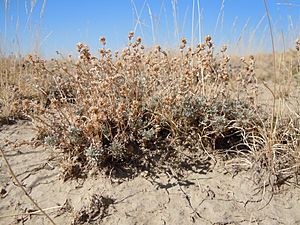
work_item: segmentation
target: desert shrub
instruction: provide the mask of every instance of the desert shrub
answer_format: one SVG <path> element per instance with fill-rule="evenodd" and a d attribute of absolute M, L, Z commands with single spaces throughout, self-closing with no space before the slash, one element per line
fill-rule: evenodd
<path fill-rule="evenodd" d="M 255 75 L 255 60 L 252 55 L 248 59 L 242 58 L 240 70 L 233 70 L 230 64 L 230 58 L 226 54 L 226 47 L 222 48 L 219 53 L 215 53 L 213 42 L 209 36 L 195 48 L 188 47 L 186 39 L 182 41 L 177 54 L 172 54 L 158 46 L 146 50 L 140 37 L 134 39 L 131 31 L 128 37 L 128 46 L 120 52 L 112 53 L 106 46 L 106 41 L 104 37 L 100 39 L 99 57 L 92 56 L 87 46 L 81 43 L 77 45 L 79 60 L 75 61 L 71 59 L 46 61 L 36 57 L 30 56 L 27 63 L 34 75 L 35 85 L 44 95 L 44 101 L 23 101 L 24 111 L 33 120 L 39 131 L 39 136 L 44 142 L 58 147 L 64 151 L 66 158 L 78 172 L 83 172 L 94 166 L 110 171 L 123 171 L 135 174 L 143 170 L 153 170 L 162 167 L 183 168 L 191 169 L 208 162 L 214 150 L 225 153 L 231 157 L 256 149 L 258 145 L 263 146 L 261 130 L 265 127 L 268 117 L 259 107 L 256 100 L 258 87 Z M 66 173 L 70 176 L 70 168 Z"/>

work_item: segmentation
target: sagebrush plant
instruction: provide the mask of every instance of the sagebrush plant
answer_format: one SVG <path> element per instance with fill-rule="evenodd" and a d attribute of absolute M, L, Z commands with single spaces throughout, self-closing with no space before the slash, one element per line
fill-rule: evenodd
<path fill-rule="evenodd" d="M 105 36 L 99 39 L 101 46 L 98 57 L 91 55 L 88 46 L 78 42 L 77 47 L 80 58 L 76 61 L 71 58 L 47 61 L 35 56 L 29 56 L 25 66 L 34 78 L 33 86 L 44 96 L 39 101 L 23 100 L 22 106 L 26 115 L 31 118 L 38 129 L 40 138 L 46 143 L 56 146 L 65 152 L 64 174 L 66 179 L 75 176 L 81 175 L 93 167 L 104 169 L 114 175 L 121 170 L 134 175 L 143 170 L 154 171 L 160 168 L 171 168 L 177 171 L 188 169 L 197 170 L 215 155 L 222 154 L 227 158 L 246 157 L 253 161 L 258 160 L 257 153 L 266 147 L 263 130 L 269 129 L 268 116 L 259 106 L 257 101 L 258 87 L 255 71 L 255 60 L 253 56 L 241 59 L 241 66 L 233 68 L 230 64 L 230 57 L 226 55 L 226 45 L 218 53 L 214 53 L 214 45 L 210 36 L 205 37 L 205 43 L 200 43 L 193 49 L 187 45 L 187 40 L 183 38 L 177 54 L 172 54 L 158 46 L 148 49 L 143 46 L 141 37 L 134 38 L 134 32 L 128 34 L 128 46 L 120 52 L 112 52 L 107 48 Z M 287 146 L 297 152 L 297 145 Z M 292 138 L 293 141 L 300 135 L 296 132 Z M 295 167 L 293 172 L 298 171 Z"/>

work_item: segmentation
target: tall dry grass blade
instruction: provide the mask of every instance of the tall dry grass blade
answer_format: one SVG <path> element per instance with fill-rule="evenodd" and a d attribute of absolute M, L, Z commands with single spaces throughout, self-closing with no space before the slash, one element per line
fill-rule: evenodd
<path fill-rule="evenodd" d="M 284 52 L 284 56 L 286 53 L 286 45 L 285 36 L 283 30 L 281 30 L 281 37 L 283 46 L 284 50 L 283 48 Z"/>
<path fill-rule="evenodd" d="M 33 12 L 34 9 L 37 1 L 35 0 L 30 0 L 30 7 L 29 14 L 26 21 L 25 28 L 24 27 L 25 31 L 28 26 L 32 16 Z"/>
<path fill-rule="evenodd" d="M 295 6 L 300 7 L 300 4 L 290 3 L 276 3 L 276 5 L 289 6 Z"/>
<path fill-rule="evenodd" d="M 224 12 L 225 4 L 225 0 L 222 0 L 221 6 L 219 12 L 216 23 L 215 27 L 214 36 L 216 36 L 216 32 L 220 22 L 220 18 L 221 18 Z"/>
<path fill-rule="evenodd" d="M 156 42 L 156 39 L 154 25 L 154 20 L 151 9 L 148 3 L 147 2 L 148 11 L 151 23 L 152 37 L 153 44 L 157 43 Z"/>
<path fill-rule="evenodd" d="M 183 22 L 181 26 L 181 29 L 180 29 L 182 33 L 185 29 L 185 25 L 186 27 L 187 20 L 189 13 L 189 8 L 188 5 L 185 9 L 183 20 Z"/>
<path fill-rule="evenodd" d="M 6 44 L 8 43 L 6 43 L 7 39 L 7 19 L 9 7 L 9 0 L 4 0 L 4 45 L 3 43 L 4 53 L 5 53 Z"/>
<path fill-rule="evenodd" d="M 299 34 L 300 32 L 299 28 L 298 26 L 298 30 L 295 28 L 293 20 L 291 16 L 292 15 L 288 15 L 288 34 L 292 34 L 290 33 L 294 32 Z M 295 37 L 292 35 L 288 35 L 289 39 L 288 41 L 291 43 L 294 42 Z M 300 21 L 300 17 L 299 15 L 298 21 Z"/>
<path fill-rule="evenodd" d="M 271 126 L 272 136 L 273 136 L 276 130 L 275 129 L 274 124 L 276 124 L 277 118 L 275 119 L 276 102 L 277 84 L 277 78 L 276 63 L 276 59 L 275 46 L 273 32 L 270 15 L 269 12 L 266 0 L 263 0 L 267 16 L 271 40 L 272 45 L 273 61 L 273 68 L 274 78 L 273 80 L 274 84 L 273 88 L 273 92 L 275 96 L 273 96 L 272 116 L 271 122 Z"/>
<path fill-rule="evenodd" d="M 144 33 L 143 31 L 141 19 L 140 19 L 143 12 L 144 8 L 146 5 L 147 0 L 145 0 L 142 7 L 140 11 L 140 13 L 138 13 L 135 2 L 133 1 L 135 0 L 131 0 L 131 4 L 134 12 L 136 16 L 136 22 L 134 26 L 133 32 L 135 33 L 137 29 L 137 26 L 140 26 L 140 30 L 142 34 L 143 38 L 144 37 Z"/>
<path fill-rule="evenodd" d="M 194 24 L 195 10 L 195 0 L 193 0 L 192 3 L 192 25 L 191 30 L 192 34 L 191 41 L 191 47 L 193 51 L 194 43 Z"/>
<path fill-rule="evenodd" d="M 236 33 L 236 29 L 237 31 L 236 26 L 238 19 L 238 17 L 236 16 L 233 21 L 232 24 L 230 31 L 232 35 L 232 37 L 230 39 L 229 44 L 233 46 L 235 49 L 234 48 L 235 52 L 237 47 L 235 44 L 235 38 L 233 38 L 237 36 Z"/>
<path fill-rule="evenodd" d="M 165 0 L 162 0 L 162 2 L 159 13 L 157 20 L 156 27 L 156 31 L 157 31 L 160 24 L 160 22 L 162 14 L 164 7 Z"/>
<path fill-rule="evenodd" d="M 202 39 L 202 31 L 201 16 L 201 11 L 200 0 L 197 0 L 198 17 L 198 34 L 199 32 L 198 37 L 198 42 L 201 43 Z"/>
<path fill-rule="evenodd" d="M 179 34 L 179 28 L 177 18 L 177 0 L 173 0 L 171 1 L 172 5 L 173 12 L 174 26 L 175 36 L 177 40 L 177 42 L 178 44 L 180 39 Z"/>
<path fill-rule="evenodd" d="M 41 48 L 41 47 L 49 38 L 53 33 L 53 31 L 52 31 L 48 33 L 43 39 L 39 45 L 39 48 Z"/>
<path fill-rule="evenodd" d="M 255 43 L 254 39 L 257 32 L 260 28 L 266 16 L 266 13 L 259 21 L 255 28 L 253 30 L 250 35 L 249 42 L 249 46 L 253 47 L 255 45 L 252 43 Z"/>
<path fill-rule="evenodd" d="M 170 27 L 169 22 L 168 15 L 165 5 L 163 8 L 164 12 L 166 25 L 167 33 L 167 39 L 169 42 L 170 38 Z"/>
<path fill-rule="evenodd" d="M 40 18 L 42 18 L 42 16 L 43 16 L 46 4 L 46 0 L 44 0 L 43 3 L 42 7 L 40 11 Z"/>
<path fill-rule="evenodd" d="M 25 13 L 27 17 L 28 15 L 28 9 L 27 0 L 25 0 L 24 3 Z"/>
<path fill-rule="evenodd" d="M 236 45 L 238 46 L 239 45 L 241 40 L 242 40 L 243 35 L 245 32 L 247 28 L 250 21 L 250 18 L 248 18 L 244 26 L 243 27 L 241 32 L 237 40 Z"/>

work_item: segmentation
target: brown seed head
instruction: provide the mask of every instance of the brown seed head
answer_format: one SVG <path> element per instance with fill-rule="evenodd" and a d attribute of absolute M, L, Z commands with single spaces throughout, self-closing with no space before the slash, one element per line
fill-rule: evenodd
<path fill-rule="evenodd" d="M 142 38 L 141 37 L 137 37 L 136 40 L 137 43 L 141 43 L 142 42 Z"/>
<path fill-rule="evenodd" d="M 105 50 L 102 48 L 99 49 L 99 54 L 102 55 L 106 54 L 105 53 Z"/>
<path fill-rule="evenodd" d="M 182 38 L 181 43 L 185 45 L 187 44 L 187 42 L 186 38 Z"/>
<path fill-rule="evenodd" d="M 106 45 L 106 38 L 104 37 L 100 37 L 100 39 L 99 40 L 102 45 Z"/>
<path fill-rule="evenodd" d="M 78 42 L 76 46 L 77 46 L 77 50 L 80 51 L 81 51 L 81 49 L 85 46 L 80 42 Z"/>
<path fill-rule="evenodd" d="M 210 34 L 209 36 L 208 34 L 205 38 L 206 43 L 210 42 L 211 40 Z"/>
<path fill-rule="evenodd" d="M 28 61 L 33 62 L 33 56 L 29 54 L 28 57 Z"/>
<path fill-rule="evenodd" d="M 137 47 L 137 43 L 133 43 L 132 46 L 134 48 L 136 48 Z"/>
<path fill-rule="evenodd" d="M 128 35 L 128 39 L 131 40 L 133 38 L 134 34 L 133 30 L 132 32 L 131 30 Z"/>

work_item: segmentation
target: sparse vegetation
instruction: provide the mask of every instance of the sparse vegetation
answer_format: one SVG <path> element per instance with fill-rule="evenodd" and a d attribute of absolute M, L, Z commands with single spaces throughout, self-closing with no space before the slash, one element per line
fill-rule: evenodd
<path fill-rule="evenodd" d="M 159 15 L 154 14 L 148 1 L 144 2 L 140 12 L 134 0 L 129 1 L 132 8 L 134 27 L 128 34 L 126 47 L 116 52 L 111 51 L 106 37 L 100 37 L 98 53 L 94 55 L 87 44 L 77 43 L 77 56 L 65 55 L 56 50 L 58 57 L 53 59 L 43 58 L 39 52 L 42 45 L 50 37 L 51 32 L 40 41 L 39 34 L 35 34 L 36 41 L 32 50 L 38 54 L 22 55 L 19 27 L 19 15 L 9 21 L 10 11 L 16 9 L 6 0 L 3 3 L 3 29 L 0 39 L 0 131 L 8 132 L 0 137 L 3 142 L 0 147 L 1 156 L 7 168 L 10 177 L 0 176 L 1 199 L 6 198 L 2 208 L 5 212 L 0 218 L 14 218 L 15 223 L 24 223 L 33 215 L 42 214 L 52 225 L 68 219 L 70 224 L 110 224 L 123 223 L 134 224 L 142 218 L 142 223 L 148 224 L 154 215 L 162 214 L 159 223 L 181 224 L 185 223 L 236 224 L 265 222 L 283 224 L 291 214 L 284 212 L 274 217 L 270 215 L 278 212 L 277 206 L 297 211 L 299 207 L 299 193 L 290 193 L 264 211 L 283 184 L 299 188 L 300 158 L 300 39 L 296 40 L 294 49 L 289 49 L 291 40 L 297 32 L 289 15 L 289 28 L 276 32 L 266 0 L 262 0 L 265 12 L 254 29 L 249 33 L 250 17 L 238 32 L 238 16 L 234 19 L 231 30 L 233 37 L 225 38 L 219 36 L 219 42 L 224 43 L 228 39 L 229 46 L 215 46 L 213 38 L 218 41 L 217 29 L 225 36 L 224 28 L 229 25 L 224 22 L 225 0 L 221 1 L 220 10 L 216 20 L 214 37 L 207 35 L 203 41 L 202 26 L 203 22 L 200 1 L 192 1 L 190 23 L 187 18 L 191 10 L 186 9 L 182 26 L 191 25 L 191 40 L 180 38 L 185 29 L 180 27 L 177 0 L 169 1 L 170 12 L 166 8 L 165 1 L 161 2 Z M 160 43 L 161 15 L 169 13 L 174 21 L 170 25 L 166 14 L 166 27 L 174 31 L 177 47 L 145 46 L 144 40 L 151 35 L 152 43 Z M 47 2 L 25 1 L 26 20 L 23 30 L 39 33 L 41 29 L 31 27 L 37 12 L 41 21 Z M 265 37 L 271 37 L 268 47 L 272 48 L 272 53 L 239 56 L 245 51 L 258 49 L 266 43 Z M 11 176 L 35 209 L 28 208 L 22 199 L 14 201 L 18 194 L 10 183 Z M 151 34 L 144 32 L 143 9 L 148 9 Z M 13 32 L 8 28 L 13 22 L 16 29 L 14 43 L 8 44 L 8 38 Z M 57 194 L 63 202 L 48 200 L 54 196 L 44 196 L 47 191 Z M 180 207 L 186 203 L 186 210 L 170 212 L 170 208 Z M 148 184 L 158 192 L 146 196 L 146 192 L 151 192 Z M 222 206 L 226 210 L 217 214 L 213 210 Z M 293 224 L 300 221 L 297 215 L 291 220 Z M 23 162 L 32 168 L 24 171 Z M 153 198 L 155 203 L 151 207 L 147 205 Z M 299 7 L 291 3 L 285 3 L 290 7 Z M 32 223 L 39 223 L 43 221 L 38 218 Z M 76 194 L 70 192 L 76 189 L 81 191 Z M 290 37 L 283 32 L 293 32 Z M 37 179 L 27 179 L 36 174 Z M 19 213 L 9 213 L 12 208 Z M 30 151 L 33 147 L 42 151 Z M 176 213 L 180 214 L 179 218 L 173 218 Z M 284 205 L 293 198 L 293 203 Z M 262 31 L 264 21 L 268 23 Z M 236 49 L 228 51 L 234 44 Z M 275 48 L 282 45 L 282 51 Z M 217 200 L 215 206 L 210 200 Z M 35 188 L 43 183 L 43 188 Z M 116 205 L 123 203 L 125 208 Z M 20 8 L 18 0 L 16 11 Z M 11 200 L 5 197 L 12 195 Z M 34 200 L 42 198 L 42 202 Z M 35 12 L 35 7 L 41 8 Z"/>
<path fill-rule="evenodd" d="M 23 65 L 31 82 L 29 88 L 35 95 L 25 99 L 19 99 L 17 105 L 22 108 L 25 115 L 32 120 L 39 131 L 39 138 L 44 143 L 58 147 L 66 154 L 62 166 L 65 179 L 73 177 L 84 176 L 89 169 L 96 167 L 104 170 L 111 176 L 117 176 L 122 172 L 134 176 L 145 170 L 157 173 L 164 168 L 171 168 L 177 172 L 188 170 L 196 170 L 203 164 L 212 164 L 220 156 L 226 160 L 241 159 L 241 163 L 234 161 L 239 167 L 252 168 L 258 163 L 276 177 L 288 177 L 292 174 L 296 176 L 299 172 L 299 138 L 298 119 L 294 116 L 287 117 L 282 115 L 275 119 L 276 124 L 271 125 L 273 120 L 268 114 L 268 110 L 259 103 L 259 85 L 255 72 L 255 60 L 253 56 L 242 58 L 238 66 L 232 66 L 225 45 L 218 53 L 214 53 L 214 44 L 209 36 L 193 50 L 187 44 L 187 39 L 182 39 L 178 52 L 172 54 L 158 46 L 152 49 L 145 48 L 140 37 L 134 38 L 134 33 L 130 32 L 128 38 L 128 47 L 119 52 L 112 53 L 107 47 L 105 37 L 100 38 L 99 57 L 91 56 L 88 46 L 81 43 L 76 45 L 81 59 L 75 61 L 71 59 L 45 61 L 36 56 L 29 56 Z"/>

